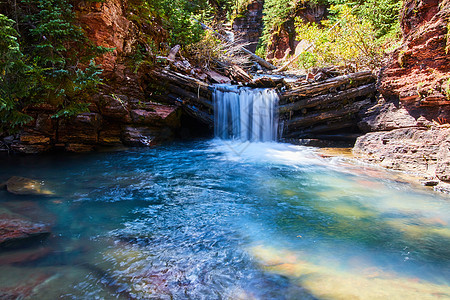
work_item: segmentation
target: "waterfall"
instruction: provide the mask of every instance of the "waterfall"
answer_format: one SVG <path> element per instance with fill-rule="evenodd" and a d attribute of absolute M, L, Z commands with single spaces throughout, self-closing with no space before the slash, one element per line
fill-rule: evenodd
<path fill-rule="evenodd" d="M 276 113 L 276 108 L 278 100 L 278 95 L 274 90 L 268 89 L 256 89 L 232 86 L 230 85 L 218 85 L 213 93 L 215 118 L 214 119 L 215 136 L 222 139 L 238 139 L 244 141 L 262 142 L 273 141 L 277 140 L 278 120 Z"/>

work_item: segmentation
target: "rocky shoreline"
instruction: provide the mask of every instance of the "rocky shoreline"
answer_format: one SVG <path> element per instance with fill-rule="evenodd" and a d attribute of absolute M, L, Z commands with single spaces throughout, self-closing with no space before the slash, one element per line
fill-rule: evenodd
<path fill-rule="evenodd" d="M 359 126 L 366 134 L 358 138 L 353 151 L 359 159 L 393 169 L 416 173 L 424 177 L 431 184 L 437 184 L 436 190 L 449 193 L 450 173 L 450 66 L 448 21 L 450 16 L 450 1 L 413 1 L 409 0 L 404 3 L 401 19 L 403 43 L 392 55 L 379 75 L 379 94 L 377 103 L 366 112 Z"/>

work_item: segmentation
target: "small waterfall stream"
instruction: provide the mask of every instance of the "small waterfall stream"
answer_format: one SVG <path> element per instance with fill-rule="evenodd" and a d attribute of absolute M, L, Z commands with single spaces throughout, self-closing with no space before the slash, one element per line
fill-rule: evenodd
<path fill-rule="evenodd" d="M 278 119 L 276 113 L 276 108 L 279 98 L 276 92 L 270 89 L 259 89 L 240 87 L 228 85 L 218 85 L 213 95 L 215 116 L 214 120 L 215 136 L 222 139 L 233 139 L 245 141 L 262 142 L 277 141 Z"/>

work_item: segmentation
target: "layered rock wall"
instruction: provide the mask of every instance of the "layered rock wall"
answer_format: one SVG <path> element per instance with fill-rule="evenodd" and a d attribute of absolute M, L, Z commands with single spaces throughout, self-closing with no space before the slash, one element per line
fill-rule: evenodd
<path fill-rule="evenodd" d="M 378 103 L 365 112 L 363 121 L 359 124 L 361 129 L 369 133 L 359 138 L 353 151 L 363 159 L 394 169 L 412 171 L 430 177 L 436 177 L 443 181 L 450 181 L 450 151 L 449 147 L 450 137 L 450 69 L 449 34 L 450 1 L 427 0 L 427 1 L 408 0 L 404 2 L 401 21 L 404 42 L 401 47 L 394 52 L 385 68 L 381 70 L 379 81 L 379 90 L 380 94 Z"/>
<path fill-rule="evenodd" d="M 98 93 L 92 95 L 88 100 L 90 104 L 90 112 L 81 114 L 72 118 L 60 118 L 56 119 L 51 117 L 58 109 L 48 104 L 35 105 L 27 108 L 27 113 L 35 119 L 26 125 L 20 134 L 7 137 L 4 142 L 8 149 L 21 153 L 38 153 L 54 150 L 64 150 L 74 152 L 81 152 L 90 151 L 100 146 L 128 145 L 139 146 L 147 146 L 172 137 L 174 133 L 180 126 L 180 112 L 177 106 L 158 104 L 145 89 L 148 83 L 142 82 L 143 74 L 135 72 L 136 66 L 132 64 L 129 58 L 134 48 L 139 42 L 139 34 L 145 34 L 157 42 L 166 36 L 156 24 L 153 28 L 140 28 L 127 18 L 129 13 L 127 0 L 106 0 L 101 2 L 77 1 L 74 6 L 78 21 L 88 36 L 95 44 L 111 48 L 111 51 L 98 58 L 96 62 L 103 68 L 103 80 Z"/>
<path fill-rule="evenodd" d="M 257 48 L 258 42 L 261 36 L 263 28 L 263 7 L 264 1 L 260 0 L 253 0 L 247 7 L 246 11 L 242 15 L 238 16 L 233 20 L 232 29 L 238 42 L 245 44 L 247 49 L 253 52 L 255 52 Z"/>

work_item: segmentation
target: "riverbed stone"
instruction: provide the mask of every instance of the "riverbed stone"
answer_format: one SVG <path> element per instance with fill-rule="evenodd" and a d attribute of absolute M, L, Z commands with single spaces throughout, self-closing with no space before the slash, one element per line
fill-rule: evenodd
<path fill-rule="evenodd" d="M 39 246 L 40 247 L 35 247 L 24 249 L 13 251 L 5 251 L 0 253 L 0 265 L 22 264 L 32 262 L 43 258 L 47 256 L 51 253 L 53 249 L 49 247 L 45 247 Z M 1 296 L 0 299 L 4 299 Z"/>
<path fill-rule="evenodd" d="M 46 195 L 46 196 L 55 194 L 53 192 L 44 187 L 44 182 L 18 176 L 13 176 L 0 186 L 0 188 L 6 188 L 8 192 L 18 195 Z"/>
<path fill-rule="evenodd" d="M 50 234 L 50 226 L 47 224 L 33 222 L 23 216 L 12 212 L 5 208 L 0 208 L 0 250 L 11 249 L 15 249 L 31 245 L 46 239 Z"/>

